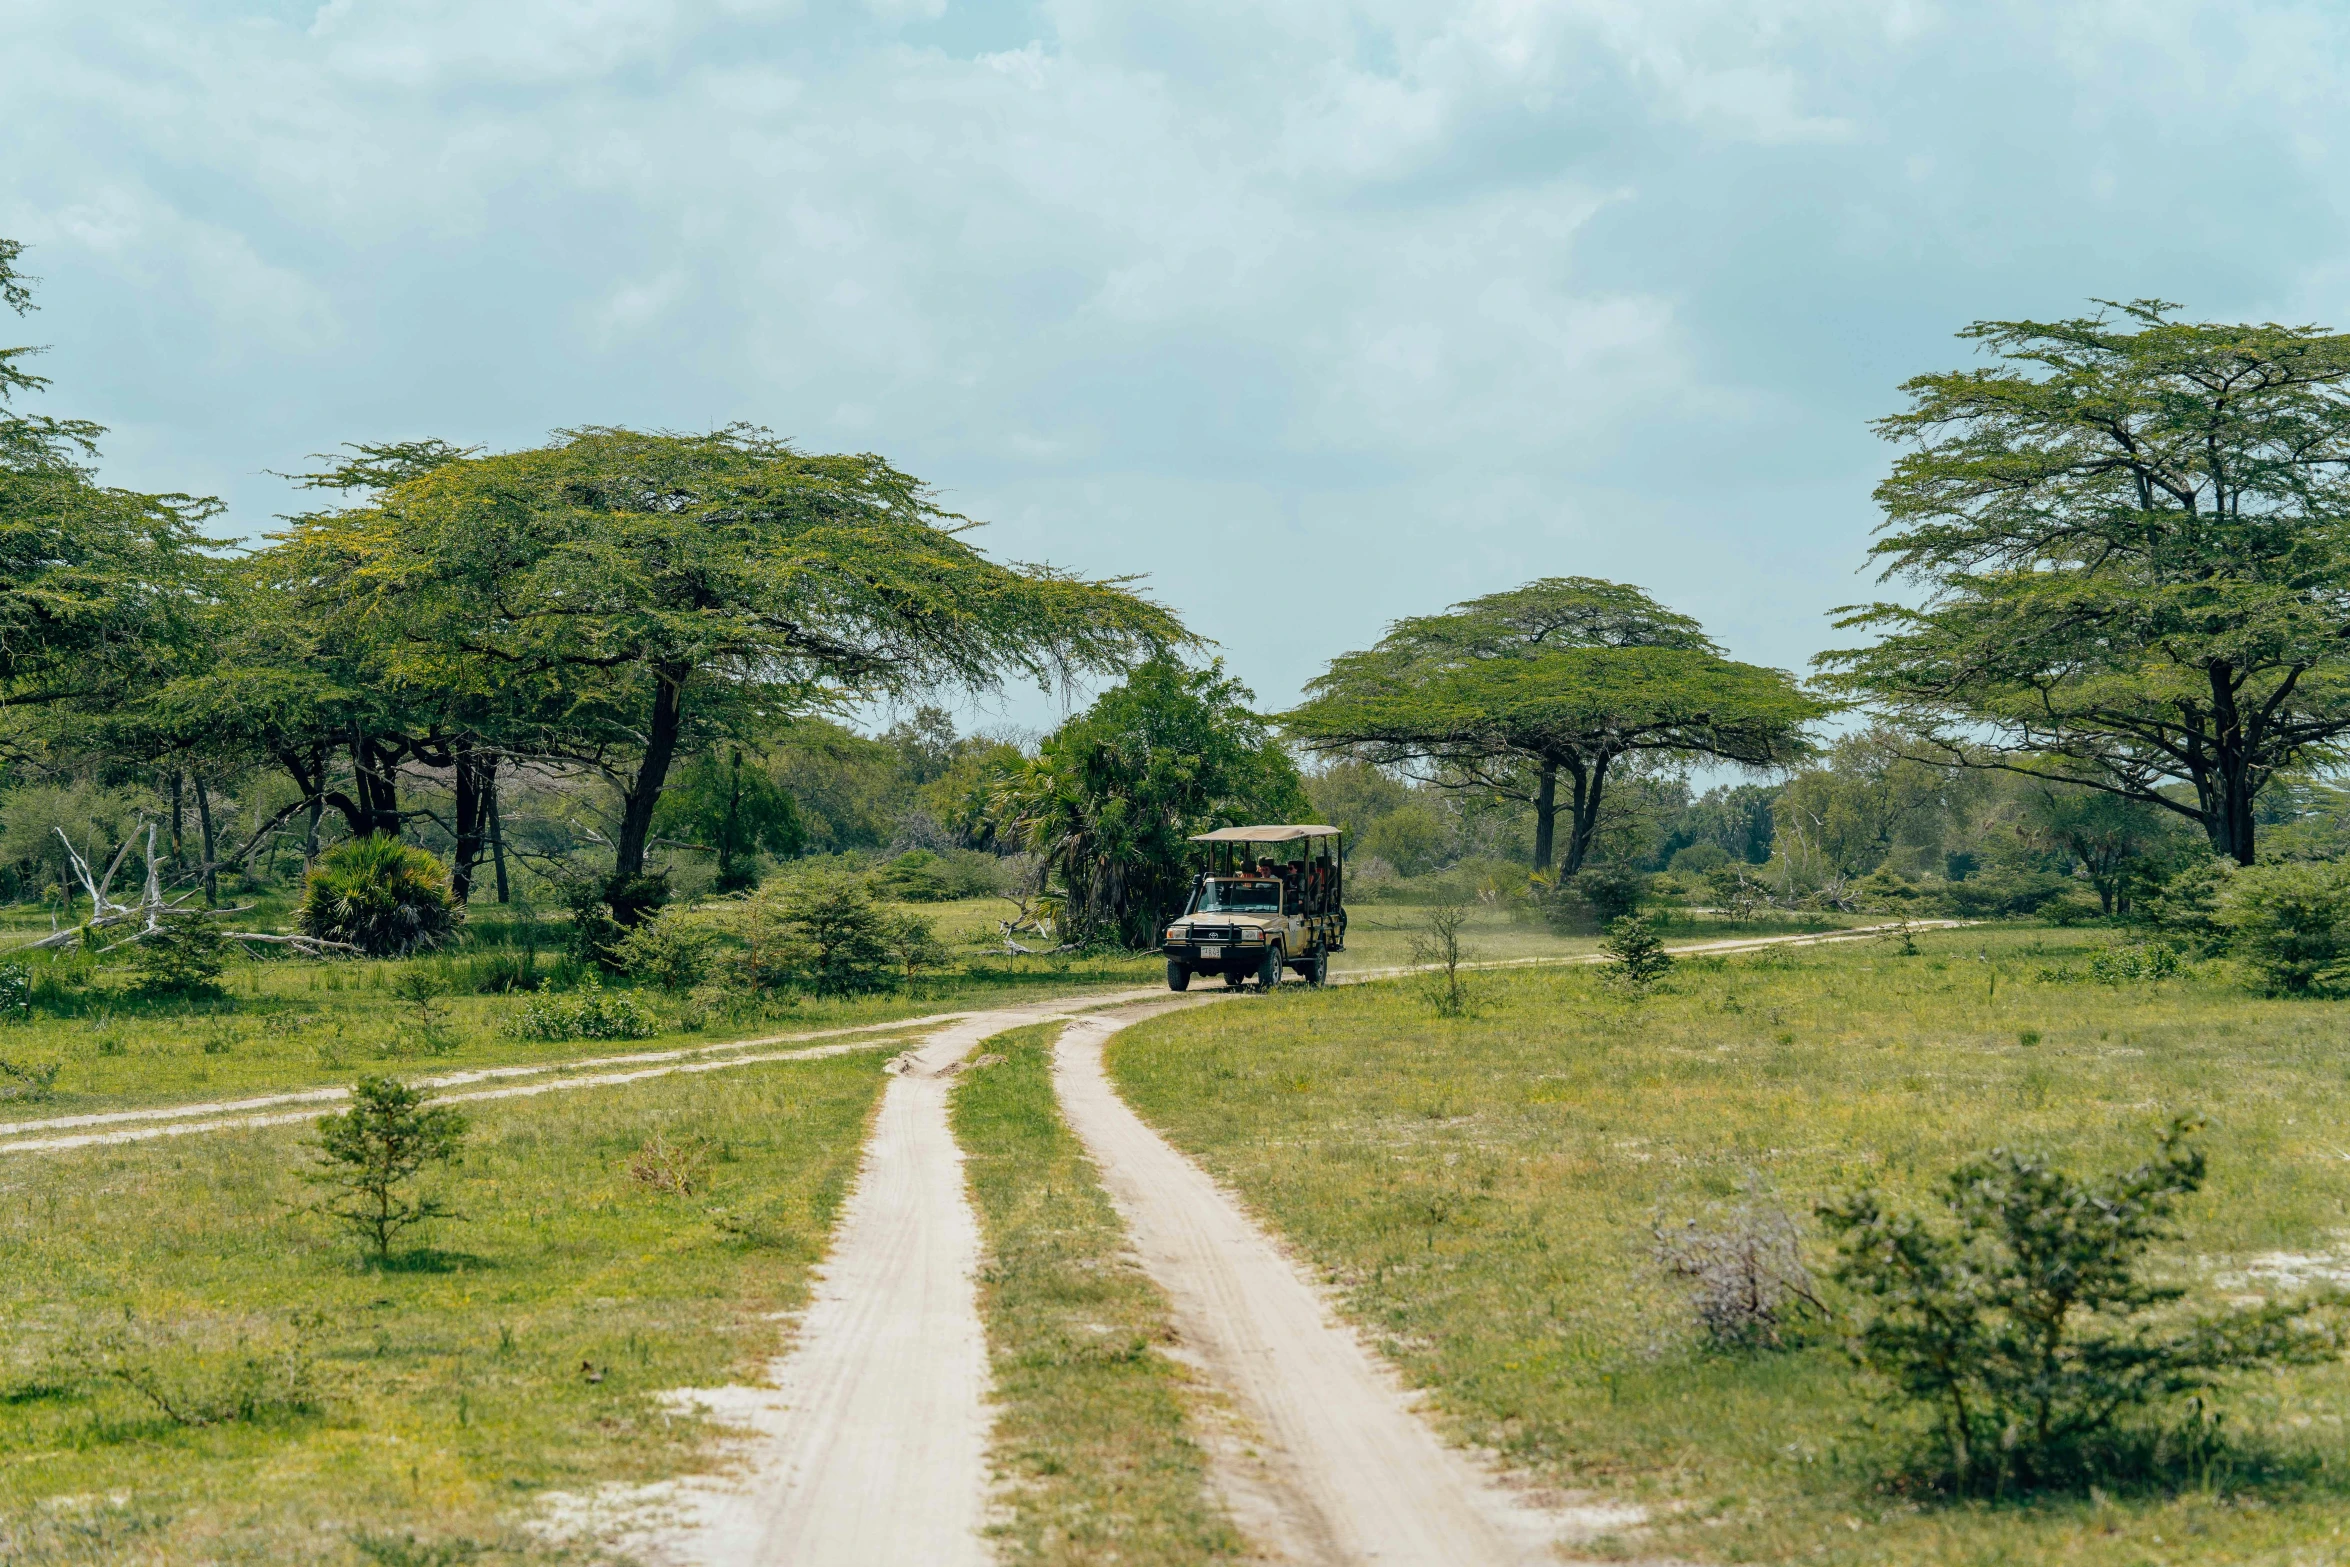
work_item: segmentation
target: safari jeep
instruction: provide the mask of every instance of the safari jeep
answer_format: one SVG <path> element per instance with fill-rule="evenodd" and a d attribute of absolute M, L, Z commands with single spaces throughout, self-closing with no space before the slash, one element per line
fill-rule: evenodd
<path fill-rule="evenodd" d="M 1324 825 L 1268 825 L 1225 828 L 1190 839 L 1204 846 L 1209 867 L 1195 878 L 1185 911 L 1164 931 L 1163 947 L 1170 990 L 1186 991 L 1194 974 L 1221 974 L 1226 987 L 1237 989 L 1252 977 L 1266 990 L 1282 984 L 1286 971 L 1294 971 L 1316 986 L 1326 981 L 1329 953 L 1343 949 L 1345 930 L 1339 829 Z"/>

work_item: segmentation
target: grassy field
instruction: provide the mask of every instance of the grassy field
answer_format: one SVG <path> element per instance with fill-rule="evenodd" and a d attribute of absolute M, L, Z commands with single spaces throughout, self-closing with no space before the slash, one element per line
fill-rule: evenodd
<path fill-rule="evenodd" d="M 671 1474 L 704 1462 L 699 1424 L 664 1413 L 649 1394 L 754 1377 L 779 1344 L 777 1314 L 795 1309 L 849 1179 L 881 1078 L 883 1051 L 478 1107 L 463 1164 L 427 1177 L 469 1221 L 436 1224 L 388 1268 L 365 1263 L 352 1240 L 306 1214 L 301 1127 L 0 1161 L 0 1562 L 48 1564 L 326 1563 L 410 1567 L 550 1559 L 560 1555 L 517 1525 L 539 1492 Z M 683 1190 L 646 1181 L 638 1166 L 683 1174 Z"/>
<path fill-rule="evenodd" d="M 998 1005 L 1037 995 L 1157 983 L 1164 973 L 1156 959 L 1006 956 L 991 939 L 1001 900 L 903 906 L 935 917 L 957 960 L 955 967 L 886 995 L 850 999 L 784 998 L 741 1012 L 716 1011 L 651 989 L 634 992 L 656 1029 L 648 1040 L 526 1040 L 511 1031 L 528 997 L 477 992 L 500 963 L 535 945 L 537 973 L 553 974 L 561 940 L 560 921 L 535 932 L 492 915 L 477 921 L 460 950 L 411 962 L 234 961 L 225 975 L 226 997 L 215 1000 L 148 1000 L 131 993 L 127 971 L 80 957 L 30 956 L 36 999 L 31 1018 L 0 1026 L 0 1061 L 27 1068 L 59 1067 L 45 1094 L 28 1096 L 23 1081 L 0 1070 L 0 1122 L 340 1083 L 365 1070 L 423 1072 L 565 1060 L 642 1048 L 678 1048 Z M 418 1008 L 395 994 L 403 974 L 413 969 L 434 977 L 450 992 L 431 1004 L 444 1030 L 435 1040 Z"/>
<path fill-rule="evenodd" d="M 1205 1457 L 1186 1435 L 1182 1374 L 1154 1345 L 1168 1336 L 1166 1301 L 1124 1252 L 1124 1231 L 1091 1166 L 1055 1108 L 1049 1061 L 1056 1023 L 998 1036 L 984 1047 L 1004 1059 L 967 1075 L 956 1090 L 953 1112 L 987 1252 L 980 1290 L 995 1382 L 994 1458 L 1004 1519 L 993 1531 L 1004 1567 L 1074 1567 L 1107 1562 L 1163 1567 L 1234 1560 L 1240 1543 L 1208 1491 Z"/>
<path fill-rule="evenodd" d="M 1687 962 L 1645 1003 L 1623 999 L 1585 968 L 1476 975 L 1470 1017 L 1441 1019 L 1411 981 L 1282 995 L 1157 1019 L 1118 1036 L 1111 1069 L 1137 1109 L 1236 1188 L 1328 1274 L 1349 1310 L 1464 1434 L 1557 1484 L 1648 1503 L 1656 1523 L 1613 1549 L 1713 1561 L 1961 1563 L 2350 1562 L 2350 1373 L 2341 1364 L 2244 1378 L 2226 1397 L 2225 1438 L 2211 1462 L 2156 1487 L 1953 1504 L 1902 1479 L 1915 1423 L 1884 1408 L 1829 1329 L 1776 1353 L 1722 1354 L 1701 1344 L 1685 1300 L 1652 1259 L 1652 1225 L 1702 1214 L 1757 1174 L 1819 1242 L 1810 1204 L 1865 1179 L 1914 1199 L 1966 1154 L 2002 1142 L 2048 1148 L 2084 1172 L 2137 1162 L 2167 1108 L 2205 1111 L 2213 1177 L 2160 1266 L 2205 1304 L 2270 1289 L 2278 1265 L 2350 1275 L 2350 1027 L 2339 1004 L 2261 1000 L 2217 965 L 2162 982 L 2105 985 L 2087 977 L 2087 953 L 2105 934 L 1999 929 L 1920 935 L 1914 958 L 1875 942 Z"/>
<path fill-rule="evenodd" d="M 1489 961 L 1581 955 L 1598 950 L 1597 936 L 1562 934 L 1501 904 L 1472 903 L 1461 935 L 1467 958 Z M 1427 909 L 1415 905 L 1375 903 L 1349 906 L 1346 951 L 1333 957 L 1332 972 L 1341 973 L 1403 965 L 1412 961 L 1411 935 L 1425 925 Z M 1667 940 L 1675 943 L 1827 931 L 1866 921 L 1841 916 L 1787 917 L 1740 921 L 1657 910 L 1648 916 Z"/>

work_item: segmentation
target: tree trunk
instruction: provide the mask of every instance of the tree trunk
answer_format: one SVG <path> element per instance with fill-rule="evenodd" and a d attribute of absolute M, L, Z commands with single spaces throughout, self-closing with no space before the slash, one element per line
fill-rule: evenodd
<path fill-rule="evenodd" d="M 496 761 L 494 755 L 468 747 L 454 748 L 452 763 L 454 790 L 454 847 L 451 869 L 451 896 L 460 906 L 469 900 L 474 868 L 481 858 L 487 811 L 485 781 L 494 780 Z"/>
<path fill-rule="evenodd" d="M 682 727 L 682 691 L 692 667 L 668 663 L 654 667 L 657 682 L 644 755 L 633 783 L 625 796 L 623 816 L 616 846 L 614 884 L 630 907 L 625 911 L 615 902 L 613 915 L 624 924 L 633 924 L 645 912 L 625 891 L 626 884 L 642 876 L 653 816 L 674 758 Z"/>
<path fill-rule="evenodd" d="M 495 869 L 496 900 L 501 906 L 509 903 L 509 886 L 507 864 L 503 841 L 497 774 L 493 767 L 487 781 L 487 815 L 490 847 Z"/>
<path fill-rule="evenodd" d="M 1535 823 L 1533 854 L 1533 869 L 1539 874 L 1547 874 L 1551 869 L 1555 856 L 1555 822 L 1557 799 L 1557 764 L 1547 757 L 1540 765 L 1538 790 L 1534 801 Z"/>
<path fill-rule="evenodd" d="M 1603 754 L 1587 765 L 1578 757 L 1567 762 L 1571 784 L 1571 806 L 1570 833 L 1562 875 L 1570 878 L 1583 868 L 1595 840 L 1606 771 L 1611 759 Z"/>
<path fill-rule="evenodd" d="M 193 775 L 194 793 L 198 811 L 201 840 L 204 896 L 208 907 L 218 907 L 217 888 L 216 841 L 214 822 L 207 791 L 201 773 Z"/>
<path fill-rule="evenodd" d="M 2257 792 L 2241 710 L 2237 703 L 2233 668 L 2217 662 L 2207 669 L 2213 697 L 2213 728 L 2209 786 L 2199 783 L 2198 791 L 2205 808 L 2207 829 L 2214 852 L 2233 857 L 2240 865 L 2251 866 L 2255 859 L 2254 798 Z"/>
<path fill-rule="evenodd" d="M 184 815 L 183 788 L 184 772 L 175 766 L 172 773 L 170 791 L 171 805 L 170 853 L 175 874 L 184 861 L 183 831 Z"/>

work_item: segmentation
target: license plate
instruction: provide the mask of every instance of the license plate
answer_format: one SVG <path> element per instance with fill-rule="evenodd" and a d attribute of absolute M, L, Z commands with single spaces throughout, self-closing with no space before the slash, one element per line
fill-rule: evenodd
<path fill-rule="evenodd" d="M 1199 955 L 1204 959 L 1211 959 L 1220 958 L 1223 954 L 1223 947 L 1219 945 L 1204 945 L 1199 948 Z"/>

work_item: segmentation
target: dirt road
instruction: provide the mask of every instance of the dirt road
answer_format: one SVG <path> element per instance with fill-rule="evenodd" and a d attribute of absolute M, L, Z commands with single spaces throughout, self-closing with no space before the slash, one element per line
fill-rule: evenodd
<path fill-rule="evenodd" d="M 1409 1410 L 1395 1381 L 1268 1238 L 1206 1174 L 1147 1127 L 1119 1097 L 1102 1067 L 1102 1045 L 1117 1030 L 1156 1012 L 1136 1010 L 1075 1020 L 1065 1029 L 1055 1052 L 1055 1080 L 1064 1114 L 1098 1167 L 1149 1274 L 1169 1296 L 1178 1332 L 1215 1387 L 1231 1396 L 1256 1430 L 1261 1490 L 1274 1510 L 1272 1543 L 1289 1559 L 1316 1567 L 1375 1563 L 1391 1567 L 1498 1567 L 1553 1561 L 1554 1521 L 1517 1505 Z"/>

